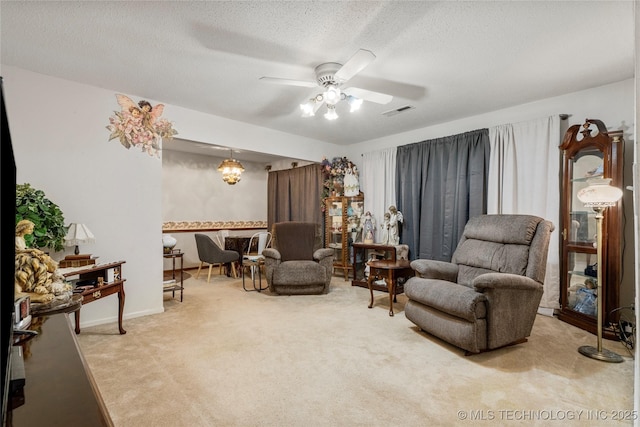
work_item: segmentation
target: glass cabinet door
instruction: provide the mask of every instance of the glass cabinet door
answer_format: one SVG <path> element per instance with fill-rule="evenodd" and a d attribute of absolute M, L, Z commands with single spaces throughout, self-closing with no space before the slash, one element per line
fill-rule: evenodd
<path fill-rule="evenodd" d="M 588 185 L 587 181 L 591 178 L 602 177 L 604 166 L 603 161 L 604 153 L 594 148 L 583 150 L 574 157 L 571 164 L 570 196 L 569 205 L 569 223 L 565 233 L 567 275 L 565 279 L 567 284 L 567 293 L 566 308 L 595 318 L 597 314 L 597 268 L 596 227 L 595 212 L 590 208 L 586 208 L 578 198 L 577 193 Z"/>
<path fill-rule="evenodd" d="M 360 219 L 363 215 L 364 201 L 360 198 L 349 197 L 351 198 L 346 198 L 347 202 L 346 217 L 346 224 L 349 242 L 351 244 L 359 240 L 361 232 L 360 227 Z"/>
<path fill-rule="evenodd" d="M 342 199 L 328 201 L 327 212 L 329 231 L 328 236 L 327 247 L 331 248 L 336 250 L 335 258 L 341 258 L 343 226 L 343 214 Z"/>

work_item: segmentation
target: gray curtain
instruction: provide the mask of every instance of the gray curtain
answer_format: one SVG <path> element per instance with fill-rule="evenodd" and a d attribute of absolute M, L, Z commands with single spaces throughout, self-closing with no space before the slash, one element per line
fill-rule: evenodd
<path fill-rule="evenodd" d="M 268 186 L 267 217 L 268 228 L 271 229 L 272 224 L 276 222 L 293 221 L 313 222 L 322 225 L 323 221 L 321 198 L 323 186 L 323 180 L 320 163 L 284 170 L 269 172 L 267 186 Z"/>
<path fill-rule="evenodd" d="M 409 245 L 411 259 L 433 259 L 449 262 L 469 218 L 486 213 L 486 199 L 490 149 L 488 128 L 397 147 L 396 190 L 399 210 L 403 213 L 404 219 L 401 242 Z"/>

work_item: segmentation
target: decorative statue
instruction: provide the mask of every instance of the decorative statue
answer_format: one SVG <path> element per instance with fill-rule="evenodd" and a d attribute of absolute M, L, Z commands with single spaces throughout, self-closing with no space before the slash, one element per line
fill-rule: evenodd
<path fill-rule="evenodd" d="M 400 237 L 401 229 L 403 221 L 403 216 L 401 212 L 392 204 L 389 208 L 390 215 L 389 220 L 389 231 L 388 235 L 389 241 L 388 245 L 400 245 Z"/>
<path fill-rule="evenodd" d="M 360 225 L 357 216 L 352 216 L 348 217 L 348 230 L 351 234 L 352 240 L 352 242 L 356 242 L 357 237 L 358 233 L 360 230 Z"/>
<path fill-rule="evenodd" d="M 382 226 L 381 224 L 382 233 L 381 244 L 385 245 L 389 245 L 390 243 L 389 239 L 390 235 L 389 236 L 390 228 L 390 218 L 391 214 L 387 211 L 384 215 L 384 218 Z"/>
<path fill-rule="evenodd" d="M 360 227 L 362 230 L 363 242 L 366 244 L 373 244 L 375 239 L 375 220 L 372 215 L 370 211 L 367 211 L 361 218 Z"/>
<path fill-rule="evenodd" d="M 349 167 L 346 169 L 344 177 L 344 192 L 345 196 L 358 196 L 360 192 L 357 170 L 354 164 L 349 161 Z"/>
<path fill-rule="evenodd" d="M 30 296 L 31 302 L 44 303 L 52 302 L 55 298 L 65 301 L 71 297 L 71 287 L 57 271 L 58 263 L 40 249 L 26 247 L 24 236 L 34 232 L 34 223 L 28 220 L 20 220 L 16 226 L 15 249 L 15 299 L 26 295 Z"/>

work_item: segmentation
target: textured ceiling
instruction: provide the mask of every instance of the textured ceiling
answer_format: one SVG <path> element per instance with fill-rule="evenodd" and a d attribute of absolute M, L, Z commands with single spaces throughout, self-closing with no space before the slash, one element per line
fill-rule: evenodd
<path fill-rule="evenodd" d="M 260 126 L 338 144 L 350 144 L 627 79 L 634 76 L 634 24 L 633 1 L 470 1 L 349 1 L 153 2 L 147 1 L 107 2 L 1 1 L 1 63 Z M 262 76 L 314 81 L 314 67 L 323 62 L 345 62 L 360 48 L 370 50 L 378 57 L 345 85 L 391 94 L 395 99 L 387 105 L 365 102 L 360 111 L 350 114 L 345 106 L 338 107 L 339 119 L 330 123 L 321 115 L 301 119 L 298 105 L 316 92 L 309 88 L 271 84 L 258 80 Z M 416 107 L 388 118 L 381 113 L 408 105 Z"/>

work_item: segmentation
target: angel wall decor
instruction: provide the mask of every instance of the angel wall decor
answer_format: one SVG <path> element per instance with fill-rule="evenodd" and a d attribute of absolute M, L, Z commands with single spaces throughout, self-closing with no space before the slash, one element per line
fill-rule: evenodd
<path fill-rule="evenodd" d="M 178 132 L 172 127 L 172 123 L 165 119 L 160 117 L 164 109 L 164 104 L 159 104 L 154 107 L 147 101 L 141 100 L 137 104 L 126 95 L 116 94 L 117 102 L 121 107 L 121 111 L 114 111 L 114 115 L 109 118 L 110 124 L 106 127 L 111 133 L 109 141 L 118 138 L 122 145 L 128 149 L 133 146 L 140 147 L 141 151 L 145 152 L 152 156 L 157 155 L 161 149 L 160 144 L 163 138 L 170 139 Z"/>

